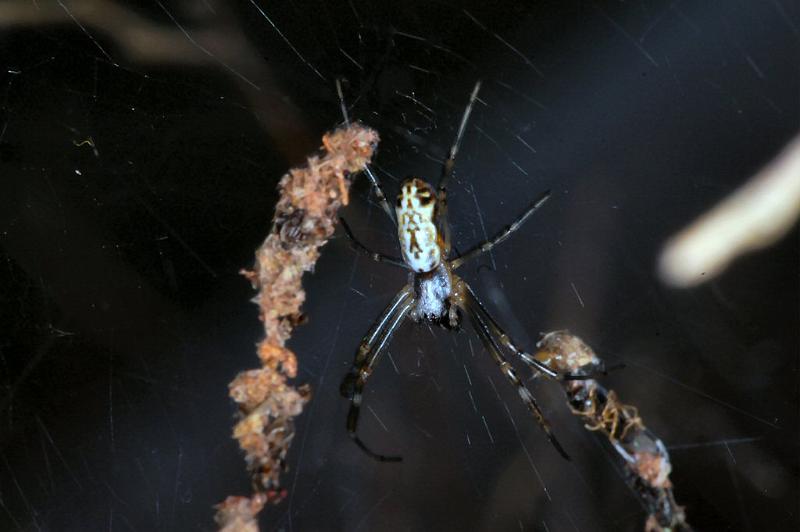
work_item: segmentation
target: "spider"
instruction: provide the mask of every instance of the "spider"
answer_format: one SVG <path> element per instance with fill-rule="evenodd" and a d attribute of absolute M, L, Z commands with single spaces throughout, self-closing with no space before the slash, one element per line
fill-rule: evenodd
<path fill-rule="evenodd" d="M 455 270 L 470 260 L 488 251 L 505 240 L 548 200 L 550 193 L 546 191 L 523 213 L 494 237 L 455 257 L 450 257 L 452 249 L 447 216 L 447 185 L 452 175 L 458 150 L 481 85 L 479 80 L 473 89 L 454 142 L 444 163 L 439 183 L 435 190 L 432 185 L 416 177 L 406 179 L 401 185 L 395 208 L 397 228 L 402 260 L 372 251 L 360 242 L 342 218 L 342 225 L 355 250 L 378 262 L 384 262 L 410 270 L 408 282 L 395 296 L 362 339 L 350 371 L 341 382 L 340 394 L 351 401 L 346 424 L 349 436 L 370 457 L 383 462 L 397 462 L 403 459 L 399 456 L 387 456 L 372 451 L 357 435 L 358 420 L 365 386 L 379 356 L 386 347 L 392 335 L 406 319 L 440 325 L 449 329 L 458 329 L 463 315 L 467 315 L 486 349 L 507 379 L 515 386 L 521 398 L 556 449 L 566 460 L 570 458 L 553 434 L 536 400 L 502 353 L 502 345 L 536 371 L 556 379 L 587 379 L 580 375 L 560 375 L 520 348 L 489 313 L 468 284 L 455 274 Z M 392 212 L 375 176 L 367 168 L 367 174 L 383 208 L 394 222 Z M 347 116 L 342 103 L 346 123 Z"/>

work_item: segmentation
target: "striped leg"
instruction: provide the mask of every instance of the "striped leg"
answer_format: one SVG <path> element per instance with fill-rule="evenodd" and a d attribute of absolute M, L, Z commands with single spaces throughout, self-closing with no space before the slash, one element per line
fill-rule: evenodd
<path fill-rule="evenodd" d="M 466 295 L 466 305 L 477 313 L 481 318 L 487 329 L 496 341 L 503 345 L 520 358 L 523 362 L 534 370 L 540 372 L 553 379 L 562 381 L 577 380 L 587 380 L 595 377 L 599 374 L 605 374 L 605 370 L 601 369 L 586 375 L 560 374 L 535 358 L 530 354 L 518 348 L 516 344 L 504 330 L 500 326 L 477 297 L 474 292 L 468 284 L 464 283 Z"/>
<path fill-rule="evenodd" d="M 370 166 L 366 166 L 365 171 L 380 204 L 382 208 L 389 217 L 392 222 L 396 224 L 393 211 L 390 206 L 379 182 L 377 178 L 369 167 Z M 336 79 L 335 82 L 341 110 L 345 124 L 349 126 L 350 122 L 345 103 L 340 79 Z"/>
<path fill-rule="evenodd" d="M 535 399 L 523 382 L 518 377 L 515 370 L 503 356 L 499 346 L 490 331 L 490 327 L 481 315 L 478 309 L 473 305 L 468 304 L 466 310 L 470 317 L 474 327 L 486 348 L 504 375 L 517 389 L 519 395 L 542 429 L 551 443 L 564 459 L 569 460 L 571 459 L 556 438 Z"/>
<path fill-rule="evenodd" d="M 368 164 L 365 168 L 365 172 L 372 186 L 374 192 L 382 208 L 394 225 L 396 225 L 395 215 L 384 193 L 381 185 L 376 175 L 372 171 Z"/>
<path fill-rule="evenodd" d="M 551 192 L 547 191 L 520 216 L 514 222 L 507 226 L 499 233 L 489 240 L 480 244 L 472 249 L 452 260 L 451 265 L 454 270 L 471 259 L 489 251 L 494 247 L 502 242 L 523 225 L 526 220 L 543 204 L 548 200 Z"/>
<path fill-rule="evenodd" d="M 447 220 L 447 187 L 454 170 L 455 161 L 466 126 L 478 94 L 481 84 L 479 80 L 475 85 L 470 97 L 469 102 L 465 110 L 454 142 L 450 149 L 447 160 L 446 159 L 437 189 L 438 211 L 437 224 L 444 238 L 444 257 L 447 258 L 451 250 L 451 242 L 450 229 Z"/>
<path fill-rule="evenodd" d="M 357 435 L 357 429 L 364 388 L 380 353 L 387 345 L 392 335 L 403 321 L 413 305 L 412 289 L 407 285 L 395 297 L 361 342 L 351 369 L 341 383 L 340 392 L 343 397 L 350 399 L 350 408 L 348 414 L 346 427 L 349 435 L 354 441 L 366 454 L 379 461 L 392 462 L 400 461 L 402 458 L 398 456 L 386 456 L 376 453 L 367 447 Z"/>
<path fill-rule="evenodd" d="M 354 249 L 364 255 L 377 262 L 381 262 L 408 269 L 408 265 L 400 259 L 372 251 L 359 241 L 355 236 L 344 218 L 340 217 L 340 221 L 344 230 Z"/>

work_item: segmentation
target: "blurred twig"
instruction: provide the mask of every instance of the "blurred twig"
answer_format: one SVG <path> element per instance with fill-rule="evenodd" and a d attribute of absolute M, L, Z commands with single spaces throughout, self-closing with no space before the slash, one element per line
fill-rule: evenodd
<path fill-rule="evenodd" d="M 196 2 L 171 2 L 168 7 L 161 3 L 155 3 L 162 8 L 157 20 L 148 17 L 120 2 L 108 0 L 64 0 L 45 2 L 32 2 L 28 0 L 7 0 L 0 3 L 0 30 L 37 28 L 70 24 L 91 40 L 105 59 L 115 66 L 129 62 L 135 65 L 151 65 L 219 67 L 236 82 L 249 102 L 249 109 L 272 138 L 281 153 L 291 160 L 301 160 L 305 151 L 298 139 L 311 138 L 305 115 L 286 103 L 281 83 L 259 50 L 252 45 L 243 30 L 237 13 L 223 1 L 212 11 Z"/>
<path fill-rule="evenodd" d="M 768 246 L 785 234 L 800 216 L 800 137 L 795 137 L 780 155 L 748 182 L 727 198 L 671 239 L 666 245 L 660 258 L 659 269 L 662 280 L 672 286 L 689 287 L 711 279 L 725 269 L 730 262 L 743 253 Z"/>
<path fill-rule="evenodd" d="M 286 494 L 280 483 L 280 475 L 286 468 L 285 458 L 294 435 L 294 420 L 310 397 L 310 389 L 307 385 L 296 388 L 287 382 L 297 374 L 297 360 L 295 354 L 285 346 L 295 326 L 305 321 L 300 308 L 306 296 L 301 284 L 304 273 L 313 269 L 322 247 L 334 233 L 338 208 L 347 204 L 352 175 L 363 170 L 371 158 L 378 141 L 377 132 L 359 124 L 354 124 L 325 135 L 323 139 L 324 155 L 309 157 L 305 167 L 291 170 L 279 183 L 280 198 L 277 204 L 270 233 L 257 252 L 254 270 L 242 272 L 259 292 L 255 299 L 259 306 L 266 337 L 258 346 L 257 352 L 262 364 L 262 368 L 241 372 L 230 384 L 230 395 L 240 406 L 240 419 L 233 432 L 245 454 L 255 492 L 252 497 L 230 497 L 218 506 L 217 521 L 226 532 L 258 530 L 256 516 L 267 502 L 280 502 Z"/>
<path fill-rule="evenodd" d="M 645 525 L 646 532 L 679 531 L 688 532 L 692 528 L 687 524 L 684 509 L 675 502 L 670 479 L 671 466 L 668 453 L 662 441 L 646 428 L 635 406 L 623 404 L 615 392 L 607 390 L 594 379 L 588 378 L 584 380 L 567 380 L 562 382 L 572 412 L 582 420 L 586 429 L 603 435 L 624 464 L 628 483 L 649 515 Z M 592 349 L 579 338 L 565 331 L 555 331 L 544 334 L 538 343 L 535 358 L 561 374 L 592 375 L 603 370 L 603 361 L 598 358 Z"/>
<path fill-rule="evenodd" d="M 121 5 L 109 0 L 91 0 L 51 2 L 34 2 L 18 0 L 0 3 L 0 28 L 21 28 L 60 24 L 77 24 L 89 37 L 95 32 L 112 41 L 131 60 L 138 63 L 165 63 L 200 64 L 214 61 L 211 57 L 190 41 L 180 29 L 164 24 L 159 24 Z M 233 35 L 225 34 L 213 28 L 191 31 L 196 41 L 212 41 L 227 48 L 220 51 L 223 58 L 237 53 L 248 52 L 246 44 L 229 38 Z"/>

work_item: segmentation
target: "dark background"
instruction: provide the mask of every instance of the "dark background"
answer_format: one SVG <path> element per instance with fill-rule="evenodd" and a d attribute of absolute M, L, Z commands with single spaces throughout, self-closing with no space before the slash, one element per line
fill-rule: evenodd
<path fill-rule="evenodd" d="M 798 518 L 798 266 L 798 230 L 767 250 L 747 256 L 714 281 L 692 290 L 667 289 L 655 276 L 655 259 L 665 239 L 744 182 L 800 130 L 800 7 L 789 0 L 758 1 L 520 2 L 274 2 L 240 1 L 110 3 L 18 0 L 0 5 L 0 173 L 0 530 L 213 530 L 212 503 L 250 491 L 242 457 L 230 435 L 235 417 L 226 386 L 238 371 L 258 366 L 253 346 L 262 336 L 249 284 L 237 274 L 269 230 L 278 178 L 319 146 L 322 133 L 342 122 L 333 80 L 342 76 L 350 114 L 379 130 L 382 140 L 374 168 L 392 197 L 407 174 L 436 178 L 475 80 L 485 81 L 463 144 L 450 197 L 455 244 L 462 250 L 500 229 L 545 189 L 553 190 L 551 201 L 505 244 L 461 272 L 503 324 L 530 349 L 541 331 L 568 328 L 609 360 L 628 363 L 603 381 L 638 411 L 671 450 L 676 497 L 699 530 L 796 530 Z M 299 382 L 313 385 L 314 399 L 300 419 L 285 481 L 290 499 L 261 514 L 264 530 L 642 530 L 645 515 L 623 482 L 615 457 L 569 413 L 558 386 L 530 382 L 573 462 L 559 458 L 472 334 L 404 325 L 370 383 L 362 416 L 362 436 L 381 452 L 403 454 L 403 464 L 376 464 L 357 450 L 344 433 L 347 405 L 337 390 L 363 332 L 404 281 L 404 272 L 357 257 L 339 237 L 326 246 L 314 274 L 307 277 L 309 324 L 297 330 L 292 346 L 299 353 Z M 392 227 L 360 178 L 344 216 L 370 246 L 396 254 Z"/>

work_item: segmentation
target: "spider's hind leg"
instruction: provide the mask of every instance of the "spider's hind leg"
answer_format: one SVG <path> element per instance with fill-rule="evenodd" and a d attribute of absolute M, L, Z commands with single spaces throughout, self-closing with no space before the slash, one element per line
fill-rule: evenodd
<path fill-rule="evenodd" d="M 476 331 L 487 349 L 505 377 L 516 387 L 520 397 L 534 417 L 550 442 L 563 458 L 570 461 L 570 458 L 553 433 L 538 404 L 532 394 L 518 376 L 515 370 L 502 354 L 500 347 L 490 332 L 490 328 L 475 306 L 467 302 L 465 308 L 470 317 Z"/>
<path fill-rule="evenodd" d="M 533 370 L 552 379 L 561 381 L 588 380 L 607 373 L 606 367 L 600 366 L 594 370 L 587 373 L 576 374 L 564 373 L 559 373 L 546 364 L 538 360 L 529 353 L 519 348 L 512 338 L 504 331 L 478 298 L 468 284 L 463 283 L 465 294 L 465 305 L 479 315 L 491 335 L 500 343 L 516 355 Z M 619 369 L 618 365 L 608 369 Z"/>
<path fill-rule="evenodd" d="M 351 401 L 346 426 L 349 435 L 361 450 L 377 461 L 394 462 L 403 460 L 398 456 L 386 456 L 374 452 L 358 437 L 357 432 L 358 423 L 364 388 L 380 353 L 387 345 L 392 335 L 403 321 L 414 304 L 411 287 L 405 286 L 395 297 L 362 340 L 350 371 L 343 380 L 340 386 L 340 394 Z"/>

